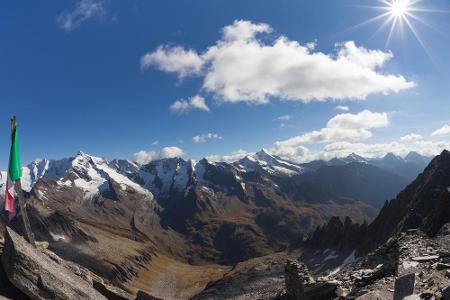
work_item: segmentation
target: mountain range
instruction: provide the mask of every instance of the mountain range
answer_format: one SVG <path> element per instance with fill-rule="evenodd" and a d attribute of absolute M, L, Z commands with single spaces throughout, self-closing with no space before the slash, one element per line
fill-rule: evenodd
<path fill-rule="evenodd" d="M 73 157 L 56 160 L 37 160 L 23 168 L 22 184 L 25 191 L 32 228 L 38 240 L 49 241 L 51 249 L 61 257 L 81 264 L 118 286 L 133 292 L 144 290 L 163 298 L 183 299 L 198 293 L 210 282 L 228 272 L 229 267 L 239 262 L 295 247 L 312 234 L 317 226 L 324 224 L 333 216 L 350 218 L 357 223 L 373 220 L 386 201 L 393 199 L 409 182 L 409 178 L 416 178 L 430 159 L 413 153 L 403 158 L 390 154 L 381 159 L 366 159 L 354 154 L 344 158 L 300 164 L 288 161 L 263 150 L 233 162 L 216 162 L 205 159 L 197 161 L 174 158 L 158 160 L 142 165 L 126 160 L 109 160 L 79 152 Z M 170 292 L 163 288 L 170 278 L 176 278 L 176 286 Z M 16 221 L 17 230 L 21 231 L 21 223 Z M 393 160 L 397 167 L 392 169 Z"/>

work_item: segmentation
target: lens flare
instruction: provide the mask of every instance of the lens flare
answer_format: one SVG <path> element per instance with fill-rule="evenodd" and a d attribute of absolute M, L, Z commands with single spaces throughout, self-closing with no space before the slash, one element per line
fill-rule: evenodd
<path fill-rule="evenodd" d="M 377 34 L 383 30 L 387 31 L 387 37 L 385 47 L 387 48 L 395 35 L 400 35 L 398 36 L 403 37 L 408 30 L 413 37 L 417 40 L 429 57 L 432 59 L 431 53 L 428 48 L 418 29 L 416 28 L 418 24 L 426 26 L 436 31 L 439 31 L 425 20 L 422 14 L 429 13 L 449 13 L 449 11 L 419 7 L 423 0 L 378 0 L 378 5 L 365 7 L 376 10 L 381 13 L 348 29 L 351 30 L 377 22 L 381 23 L 373 35 Z"/>
<path fill-rule="evenodd" d="M 410 2 L 406 0 L 396 0 L 398 1 L 394 1 L 389 4 L 390 13 L 393 17 L 398 18 L 404 18 L 408 13 Z"/>

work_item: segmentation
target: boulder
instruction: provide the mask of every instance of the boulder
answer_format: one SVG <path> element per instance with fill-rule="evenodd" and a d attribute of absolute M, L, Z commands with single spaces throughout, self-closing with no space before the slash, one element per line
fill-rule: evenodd
<path fill-rule="evenodd" d="M 137 294 L 136 300 L 163 300 L 163 299 L 155 297 L 143 291 L 139 290 Z"/>
<path fill-rule="evenodd" d="M 299 300 L 304 298 L 304 292 L 305 284 L 313 281 L 309 273 L 308 268 L 304 264 L 293 261 L 288 261 L 285 266 L 285 285 L 287 297 L 294 300 Z"/>
<path fill-rule="evenodd" d="M 307 267 L 303 264 L 296 261 L 288 261 L 285 267 L 285 278 L 286 298 L 294 300 L 313 300 L 332 299 L 336 297 L 338 283 L 333 281 L 323 282 L 316 282 L 310 274 Z"/>
<path fill-rule="evenodd" d="M 414 295 L 410 295 L 402 299 L 405 300 L 421 300 L 421 296 L 417 294 L 412 294 Z"/>
<path fill-rule="evenodd" d="M 320 282 L 318 283 L 306 284 L 304 290 L 304 296 L 300 299 L 305 300 L 315 300 L 332 299 L 336 297 L 337 284 L 334 282 Z"/>
<path fill-rule="evenodd" d="M 448 286 L 442 290 L 442 296 L 444 300 L 450 300 L 450 285 Z"/>
<path fill-rule="evenodd" d="M 439 259 L 439 255 L 428 255 L 424 256 L 421 256 L 412 258 L 413 261 L 421 262 L 425 262 Z"/>
<path fill-rule="evenodd" d="M 101 280 L 95 280 L 94 278 L 93 283 L 93 287 L 108 299 L 111 300 L 134 300 L 135 298 L 134 296 L 124 291 L 119 288 L 106 284 Z"/>
<path fill-rule="evenodd" d="M 405 297 L 414 294 L 415 276 L 414 272 L 400 277 L 396 279 L 394 287 L 394 300 L 401 300 Z"/>
<path fill-rule="evenodd" d="M 10 228 L 6 226 L 5 237 L 5 244 L 1 261 L 6 274 L 11 283 L 30 297 L 34 299 L 90 299 L 101 300 L 106 298 L 92 287 L 89 283 L 82 279 L 54 261 L 26 241 L 19 235 Z"/>
<path fill-rule="evenodd" d="M 377 291 L 371 291 L 356 298 L 355 300 L 387 300 L 387 298 L 382 295 Z"/>
<path fill-rule="evenodd" d="M 450 269 L 450 264 L 442 263 L 437 263 L 436 268 L 438 270 L 443 270 Z"/>

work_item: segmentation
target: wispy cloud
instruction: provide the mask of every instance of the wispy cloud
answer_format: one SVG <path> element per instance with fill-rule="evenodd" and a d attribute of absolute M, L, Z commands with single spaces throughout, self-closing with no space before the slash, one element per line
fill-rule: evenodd
<path fill-rule="evenodd" d="M 212 155 L 206 156 L 207 159 L 211 161 L 222 161 L 233 162 L 242 158 L 248 155 L 251 155 L 255 153 L 253 152 L 249 152 L 245 150 L 241 149 L 240 149 L 233 151 L 231 154 L 227 155 Z"/>
<path fill-rule="evenodd" d="M 182 99 L 178 100 L 177 100 L 168 108 L 173 112 L 181 114 L 186 113 L 194 109 L 196 109 L 204 111 L 209 112 L 210 110 L 206 103 L 204 98 L 199 95 L 195 95 L 197 96 L 191 97 L 187 100 Z"/>
<path fill-rule="evenodd" d="M 347 106 L 346 106 L 338 105 L 340 106 L 336 106 L 336 110 L 345 111 L 349 111 L 349 107 Z"/>
<path fill-rule="evenodd" d="M 203 65 L 203 61 L 194 50 L 186 50 L 181 47 L 173 47 L 161 46 L 155 51 L 144 55 L 141 59 L 141 68 L 146 69 L 151 66 L 155 66 L 160 70 L 170 73 L 177 73 L 180 79 L 181 79 L 189 75 L 194 75 L 199 73 Z"/>
<path fill-rule="evenodd" d="M 400 137 L 400 141 L 405 142 L 414 142 L 422 140 L 424 138 L 421 135 L 413 133 Z"/>
<path fill-rule="evenodd" d="M 99 0 L 81 0 L 76 3 L 74 10 L 65 10 L 58 16 L 56 20 L 60 27 L 67 32 L 69 32 L 77 28 L 84 22 L 91 19 L 102 19 L 106 13 L 105 1 Z"/>
<path fill-rule="evenodd" d="M 440 128 L 431 133 L 431 136 L 435 137 L 436 136 L 440 136 L 449 135 L 450 133 L 450 126 L 446 124 Z"/>
<path fill-rule="evenodd" d="M 203 143 L 207 141 L 208 140 L 215 140 L 222 139 L 222 137 L 216 133 L 205 133 L 207 134 L 202 134 L 194 136 L 192 139 L 195 143 Z"/>
<path fill-rule="evenodd" d="M 279 121 L 284 122 L 288 121 L 292 118 L 291 117 L 290 115 L 284 115 L 280 116 L 274 119 L 275 121 Z"/>

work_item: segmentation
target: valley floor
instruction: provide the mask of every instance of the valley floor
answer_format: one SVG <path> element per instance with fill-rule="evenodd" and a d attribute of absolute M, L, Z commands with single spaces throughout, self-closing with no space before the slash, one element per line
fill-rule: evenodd
<path fill-rule="evenodd" d="M 228 266 L 215 265 L 195 266 L 182 263 L 161 254 L 152 257 L 151 262 L 144 268 L 139 271 L 137 277 L 126 285 L 127 289 L 134 294 L 139 290 L 147 291 L 154 296 L 164 299 L 171 299 L 175 300 L 188 299 L 204 290 L 208 283 L 221 279 L 226 274 L 232 269 Z"/>

